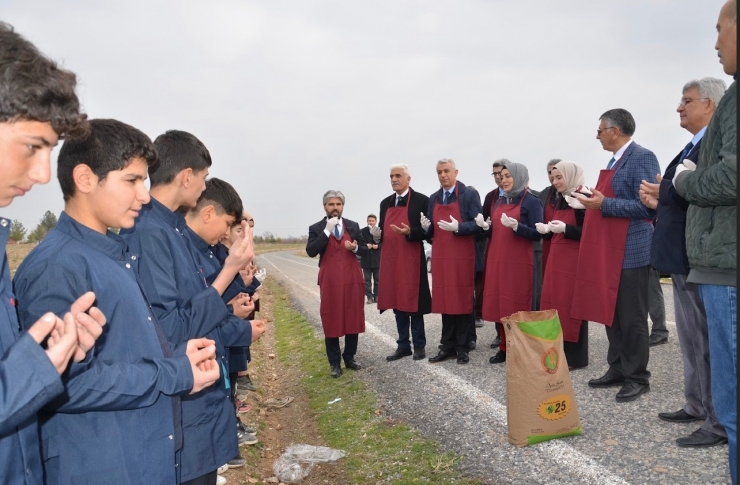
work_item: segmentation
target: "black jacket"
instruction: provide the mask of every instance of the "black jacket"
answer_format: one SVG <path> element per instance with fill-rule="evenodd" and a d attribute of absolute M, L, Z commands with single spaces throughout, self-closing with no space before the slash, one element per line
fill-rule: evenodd
<path fill-rule="evenodd" d="M 380 266 L 380 262 L 382 243 L 378 243 L 378 248 L 374 249 L 368 248 L 368 253 L 360 258 L 360 264 L 363 269 L 378 269 Z M 375 244 L 369 226 L 361 229 L 361 234 L 367 245 L 368 244 Z"/>
<path fill-rule="evenodd" d="M 689 203 L 677 193 L 672 182 L 680 157 L 680 153 L 672 161 L 666 170 L 660 185 L 659 198 L 651 249 L 651 266 L 665 273 L 688 275 L 689 271 L 689 263 L 686 248 L 686 219 Z M 703 138 L 692 148 L 686 158 L 698 161 Z"/>
<path fill-rule="evenodd" d="M 410 242 L 420 242 L 419 255 L 420 260 L 419 283 L 419 306 L 418 313 L 427 314 L 431 312 L 431 295 L 429 287 L 424 249 L 422 241 L 427 240 L 427 233 L 421 228 L 420 217 L 421 212 L 428 217 L 428 211 L 429 199 L 426 195 L 416 192 L 409 188 L 410 200 L 407 193 L 406 199 L 403 202 L 408 208 L 409 225 L 412 231 L 405 239 Z M 380 202 L 379 218 L 378 225 L 383 228 L 386 215 L 388 208 L 395 206 L 396 195 L 395 193 Z M 381 244 L 385 232 L 381 233 Z"/>
<path fill-rule="evenodd" d="M 308 256 L 313 257 L 320 254 L 319 267 L 322 263 L 324 253 L 327 247 L 330 238 L 325 234 L 324 230 L 327 218 L 325 216 L 323 219 L 309 227 L 309 232 L 306 250 Z M 368 253 L 366 243 L 361 234 L 360 228 L 358 223 L 344 218 L 342 218 L 344 229 L 352 240 L 357 241 L 358 247 L 356 254 L 361 257 Z"/>

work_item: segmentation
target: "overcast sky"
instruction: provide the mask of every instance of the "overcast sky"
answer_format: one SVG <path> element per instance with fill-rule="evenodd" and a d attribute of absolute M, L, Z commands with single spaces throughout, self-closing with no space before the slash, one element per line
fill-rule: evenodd
<path fill-rule="evenodd" d="M 494 187 L 490 164 L 501 156 L 528 166 L 532 188 L 540 190 L 547 185 L 545 165 L 551 157 L 572 160 L 584 165 L 588 185 L 594 185 L 599 171 L 610 158 L 595 138 L 599 115 L 610 108 L 625 108 L 634 115 L 638 127 L 633 140 L 655 152 L 663 169 L 692 137 L 679 127 L 676 109 L 684 82 L 709 75 L 732 82 L 723 72 L 714 49 L 717 17 L 723 0 L 630 0 L 603 2 L 590 0 L 388 1 L 185 1 L 1 0 L 0 17 L 78 77 L 80 98 L 90 118 L 115 118 L 141 129 L 153 139 L 169 128 L 190 131 L 206 144 L 214 161 L 210 174 L 232 183 L 256 219 L 255 232 L 299 236 L 324 215 L 321 196 L 328 189 L 342 190 L 347 198 L 344 216 L 361 222 L 391 193 L 388 167 L 395 162 L 410 164 L 413 188 L 428 195 L 439 188 L 434 166 L 440 158 L 453 158 L 459 167 L 459 180 L 478 189 L 482 197 Z M 56 178 L 46 186 L 38 186 L 2 213 L 33 228 L 47 209 L 59 214 L 64 206 Z"/>

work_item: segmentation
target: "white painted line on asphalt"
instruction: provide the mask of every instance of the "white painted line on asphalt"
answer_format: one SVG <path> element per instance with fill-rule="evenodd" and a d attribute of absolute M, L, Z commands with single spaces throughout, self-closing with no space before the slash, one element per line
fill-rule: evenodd
<path fill-rule="evenodd" d="M 562 441 L 554 440 L 536 445 L 536 451 L 543 454 L 545 458 L 564 466 L 569 471 L 581 477 L 590 483 L 608 485 L 630 485 L 622 478 L 613 474 L 607 469 L 597 463 L 591 458 Z M 498 424 L 503 427 L 507 425 L 506 407 L 489 394 L 483 391 L 444 368 L 434 364 L 427 363 L 420 367 L 467 397 L 478 409 L 485 408 Z M 387 344 L 389 350 L 396 349 L 396 340 L 369 322 L 365 321 L 367 333 Z M 265 258 L 272 266 L 294 285 L 319 299 L 319 293 L 305 287 L 277 267 L 269 258 Z M 484 396 L 488 399 L 483 400 L 480 396 Z"/>

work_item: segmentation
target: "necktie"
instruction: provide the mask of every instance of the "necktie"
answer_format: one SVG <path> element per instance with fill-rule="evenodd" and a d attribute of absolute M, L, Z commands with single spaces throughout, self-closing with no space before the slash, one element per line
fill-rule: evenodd
<path fill-rule="evenodd" d="M 341 238 L 340 237 L 339 228 L 337 224 L 334 229 L 334 234 L 337 239 Z"/>
<path fill-rule="evenodd" d="M 611 169 L 615 162 L 615 158 L 613 157 L 612 157 L 609 162 L 607 166 L 607 170 L 609 170 Z"/>
<path fill-rule="evenodd" d="M 684 149 L 681 154 L 679 159 L 679 163 L 681 163 L 686 157 L 690 152 L 694 146 L 693 142 L 689 142 Z"/>
<path fill-rule="evenodd" d="M 396 202 L 396 206 L 400 206 L 402 201 L 403 201 L 403 197 L 401 196 L 397 196 Z"/>
<path fill-rule="evenodd" d="M 445 191 L 444 190 L 443 200 L 443 204 L 446 205 L 448 203 L 449 197 L 449 192 Z"/>

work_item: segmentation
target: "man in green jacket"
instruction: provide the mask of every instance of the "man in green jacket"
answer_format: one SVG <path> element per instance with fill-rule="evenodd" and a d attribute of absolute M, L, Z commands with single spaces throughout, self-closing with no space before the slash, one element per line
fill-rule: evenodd
<path fill-rule="evenodd" d="M 737 373 L 736 369 L 737 351 L 736 313 L 737 309 L 736 252 L 737 247 L 736 228 L 737 198 L 736 194 L 737 122 L 737 101 L 736 82 L 733 82 L 720 102 L 704 136 L 698 167 L 688 162 L 678 166 L 673 181 L 676 190 L 691 204 L 687 212 L 686 239 L 690 270 L 687 282 L 698 284 L 707 315 L 711 366 L 712 396 L 718 421 L 726 429 L 729 445 L 729 463 L 733 485 L 737 479 L 736 463 L 737 449 L 736 433 L 737 419 Z M 735 77 L 737 65 L 737 39 L 736 0 L 728 0 L 721 10 L 717 24 L 718 38 L 715 46 L 725 73 Z"/>

